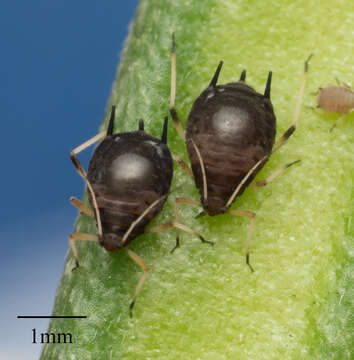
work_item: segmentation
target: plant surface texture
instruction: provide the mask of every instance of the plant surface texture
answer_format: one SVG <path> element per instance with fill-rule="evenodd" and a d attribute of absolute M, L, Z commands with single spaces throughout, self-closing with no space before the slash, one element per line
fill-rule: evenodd
<path fill-rule="evenodd" d="M 335 78 L 350 83 L 354 78 L 354 10 L 352 0 L 251 1 L 231 0 L 142 0 L 130 29 L 101 129 L 106 128 L 111 105 L 117 105 L 116 128 L 120 131 L 136 131 L 140 117 L 145 120 L 145 130 L 155 136 L 160 136 L 164 117 L 169 111 L 171 33 L 175 33 L 177 48 L 177 88 L 176 107 L 184 126 L 193 102 L 209 83 L 219 61 L 225 61 L 218 84 L 238 80 L 242 70 L 247 68 L 247 83 L 263 93 L 269 69 L 273 71 L 272 100 L 277 120 L 277 137 L 290 126 L 305 59 L 313 52 L 298 127 L 287 144 L 273 155 L 256 179 L 264 179 L 284 164 L 300 159 L 300 163 L 289 168 L 270 184 L 262 188 L 250 188 L 232 205 L 232 209 L 245 209 L 256 213 L 256 225 L 251 246 L 251 257 L 254 273 L 245 265 L 245 242 L 250 220 L 227 215 L 194 219 L 201 209 L 181 205 L 181 221 L 216 244 L 212 247 L 185 233 L 181 233 L 181 246 L 172 255 L 176 233 L 173 229 L 157 234 L 141 235 L 130 247 L 146 261 L 151 271 L 135 304 L 133 319 L 129 318 L 129 305 L 142 272 L 125 252 L 110 254 L 94 242 L 77 242 L 81 267 L 73 273 L 74 259 L 70 250 L 57 294 L 53 314 L 88 315 L 86 320 L 52 320 L 48 332 L 73 334 L 73 345 L 46 344 L 40 360 L 176 359 L 207 360 L 231 359 L 248 360 L 293 359 L 353 359 L 354 330 L 353 309 L 354 239 L 353 202 L 354 154 L 354 116 L 350 115 L 330 133 L 329 130 L 338 115 L 317 113 L 308 107 L 316 105 L 314 93 L 321 86 L 335 83 Z M 192 180 L 176 166 L 171 194 L 163 210 L 152 224 L 173 221 L 173 200 L 181 196 L 199 200 L 199 194 Z M 168 143 L 172 151 L 187 161 L 186 149 L 170 121 Z M 75 231 L 97 233 L 94 220 L 80 214 Z"/>

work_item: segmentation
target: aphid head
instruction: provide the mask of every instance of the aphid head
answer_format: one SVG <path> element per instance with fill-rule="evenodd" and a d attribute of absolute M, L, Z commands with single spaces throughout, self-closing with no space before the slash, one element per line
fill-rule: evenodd
<path fill-rule="evenodd" d="M 121 234 L 117 235 L 116 233 L 105 231 L 101 237 L 100 235 L 99 241 L 101 245 L 102 246 L 109 252 L 116 252 L 121 250 L 128 245 L 128 242 L 123 243 L 122 241 L 124 234 L 122 236 Z"/>
<path fill-rule="evenodd" d="M 224 213 L 227 209 L 225 207 L 225 203 L 223 199 L 217 196 L 209 196 L 207 200 L 202 199 L 202 204 L 205 211 L 209 216 L 213 216 Z M 202 213 L 198 215 L 202 216 L 206 214 Z"/>

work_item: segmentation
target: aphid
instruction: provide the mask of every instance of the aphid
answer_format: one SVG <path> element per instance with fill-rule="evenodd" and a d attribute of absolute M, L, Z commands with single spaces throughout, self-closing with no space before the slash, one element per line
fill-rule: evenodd
<path fill-rule="evenodd" d="M 171 154 L 167 146 L 167 116 L 165 119 L 161 139 L 157 139 L 144 131 L 144 122 L 140 119 L 138 131 L 113 134 L 115 110 L 113 105 L 107 132 L 103 131 L 73 150 L 70 155 L 76 169 L 87 185 L 90 204 L 94 211 L 73 196 L 70 201 L 82 212 L 96 219 L 98 235 L 79 233 L 70 234 L 70 243 L 76 262 L 76 266 L 73 270 L 79 267 L 78 254 L 75 244 L 75 240 L 81 240 L 96 241 L 109 252 L 116 252 L 124 249 L 135 263 L 143 270 L 143 274 L 139 281 L 132 301 L 130 305 L 130 316 L 137 297 L 148 274 L 148 268 L 144 260 L 134 252 L 127 247 L 134 239 L 145 232 L 157 232 L 173 228 L 180 229 L 193 234 L 204 240 L 201 236 L 189 228 L 177 222 L 165 223 L 146 230 L 146 227 L 157 214 L 161 211 L 169 193 L 173 171 L 173 162 Z M 104 139 L 95 150 L 89 164 L 87 174 L 77 158 L 77 154 L 104 137 Z"/>
<path fill-rule="evenodd" d="M 319 88 L 317 95 L 317 107 L 322 108 L 325 112 L 332 113 L 341 113 L 341 114 L 329 131 L 332 131 L 336 125 L 338 125 L 349 113 L 354 111 L 354 92 L 349 86 L 344 84 L 342 86 L 337 79 L 338 85 L 329 85 L 323 88 Z"/>
<path fill-rule="evenodd" d="M 257 93 L 254 89 L 245 83 L 246 71 L 243 71 L 238 82 L 233 82 L 222 85 L 216 85 L 223 62 L 220 62 L 209 85 L 195 101 L 188 117 L 186 135 L 184 133 L 182 126 L 175 109 L 176 81 L 176 73 L 175 44 L 173 39 L 172 49 L 170 111 L 177 131 L 186 144 L 196 186 L 201 194 L 201 203 L 185 198 L 177 199 L 177 203 L 196 206 L 202 206 L 204 210 L 199 216 L 207 214 L 211 216 L 225 213 L 250 218 L 251 223 L 249 229 L 246 242 L 246 262 L 253 272 L 249 259 L 249 248 L 255 224 L 255 213 L 247 210 L 230 210 L 230 207 L 237 197 L 241 195 L 246 188 L 268 160 L 269 156 L 282 146 L 295 131 L 300 109 L 308 68 L 309 57 L 305 63 L 305 67 L 292 124 L 274 146 L 276 131 L 276 119 L 270 98 L 272 73 L 269 72 L 264 94 Z M 284 166 L 277 170 L 267 179 L 253 183 L 252 186 L 263 186 L 267 184 L 287 168 L 300 160 L 297 160 Z"/>

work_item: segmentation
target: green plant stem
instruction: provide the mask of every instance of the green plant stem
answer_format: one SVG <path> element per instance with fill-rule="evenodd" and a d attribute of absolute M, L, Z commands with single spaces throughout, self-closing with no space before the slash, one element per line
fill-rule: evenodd
<path fill-rule="evenodd" d="M 86 320 L 52 320 L 49 332 L 72 332 L 74 341 L 72 345 L 45 345 L 41 360 L 96 359 L 351 359 L 354 340 L 353 307 L 353 229 L 354 130 L 353 115 L 329 134 L 336 115 L 319 114 L 303 106 L 296 132 L 287 144 L 272 157 L 256 179 L 263 179 L 284 164 L 301 158 L 301 163 L 290 168 L 268 186 L 258 189 L 249 188 L 231 208 L 251 210 L 257 214 L 255 230 L 251 246 L 251 260 L 256 272 L 251 273 L 245 264 L 244 247 L 249 221 L 227 215 L 194 219 L 200 210 L 183 206 L 180 220 L 216 244 L 211 247 L 186 234 L 181 235 L 181 247 L 170 255 L 175 239 L 175 231 L 143 235 L 133 242 L 132 249 L 145 259 L 150 269 L 150 274 L 136 303 L 133 320 L 129 318 L 129 305 L 141 272 L 125 253 L 109 254 L 97 244 L 82 242 L 78 245 L 81 267 L 73 273 L 74 260 L 71 251 L 58 290 L 53 314 L 88 315 Z M 192 104 L 209 82 L 219 61 L 224 61 L 219 84 L 237 80 L 242 70 L 247 68 L 247 82 L 260 92 L 264 90 L 268 70 L 273 70 L 272 99 L 278 123 L 278 134 L 282 134 L 290 125 L 305 58 L 313 52 L 303 104 L 315 106 L 315 98 L 311 93 L 321 86 L 335 82 L 335 76 L 348 83 L 354 78 L 353 56 L 354 50 L 354 9 L 350 0 L 321 2 L 312 0 L 266 2 L 262 1 L 220 0 L 191 1 L 142 0 L 131 28 L 107 108 L 106 125 L 111 104 L 117 105 L 117 129 L 128 132 L 138 128 L 138 119 L 144 118 L 146 131 L 156 136 L 160 135 L 164 116 L 168 114 L 171 34 L 175 32 L 177 47 L 177 92 L 176 107 L 184 124 Z M 154 224 L 173 220 L 173 200 L 177 195 L 199 200 L 199 195 L 192 181 L 176 166 L 171 196 Z M 172 151 L 187 160 L 185 146 L 170 126 L 168 142 Z M 82 214 L 77 221 L 76 231 L 96 233 L 95 222 Z"/>

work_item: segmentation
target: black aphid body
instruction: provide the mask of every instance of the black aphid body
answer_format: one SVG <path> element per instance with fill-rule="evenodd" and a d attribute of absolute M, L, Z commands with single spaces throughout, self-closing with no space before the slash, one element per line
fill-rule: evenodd
<path fill-rule="evenodd" d="M 164 140 L 160 140 L 146 133 L 143 129 L 143 125 L 139 125 L 140 131 L 108 135 L 96 149 L 89 163 L 87 177 L 92 186 L 98 205 L 102 227 L 102 236 L 100 240 L 101 245 L 108 251 L 117 251 L 127 246 L 134 238 L 143 233 L 145 228 L 149 223 L 161 210 L 169 192 L 173 171 L 173 163 L 171 154 Z M 134 221 L 151 205 L 158 199 L 161 199 L 133 228 L 128 237 L 122 241 L 126 232 Z M 90 194 L 90 204 L 94 207 L 92 198 Z"/>
<path fill-rule="evenodd" d="M 226 204 L 236 188 L 253 166 L 264 157 L 270 154 L 274 143 L 276 131 L 276 120 L 271 102 L 269 97 L 271 73 L 268 80 L 269 88 L 264 95 L 258 93 L 243 81 L 235 82 L 217 86 L 213 84 L 203 91 L 194 103 L 188 118 L 186 133 L 186 142 L 195 182 L 201 194 L 201 201 L 206 212 L 212 216 L 227 211 Z M 200 161 L 197 155 L 192 140 L 199 150 L 205 166 L 207 189 L 207 200 L 203 196 L 203 178 Z M 242 186 L 237 196 L 241 195 L 244 190 L 269 158 L 266 157 Z"/>

